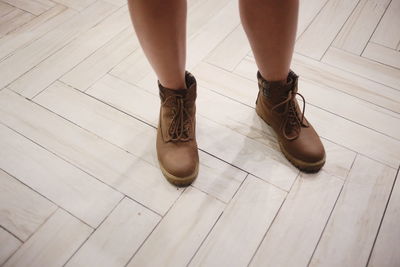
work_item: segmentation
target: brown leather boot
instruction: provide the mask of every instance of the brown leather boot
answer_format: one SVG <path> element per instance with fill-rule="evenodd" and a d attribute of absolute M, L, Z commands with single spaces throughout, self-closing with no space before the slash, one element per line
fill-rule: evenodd
<path fill-rule="evenodd" d="M 199 161 L 195 132 L 195 113 L 196 109 L 195 105 L 197 84 L 193 75 L 186 70 L 185 78 L 187 89 L 174 90 L 163 87 L 158 80 L 158 84 L 161 103 L 156 145 L 158 158 L 161 170 L 168 181 L 177 186 L 186 186 L 191 184 L 198 175 Z"/>
<path fill-rule="evenodd" d="M 297 92 L 298 88 L 298 76 L 292 71 L 288 74 L 287 81 L 274 81 L 270 82 L 264 79 L 258 70 L 257 75 L 259 91 L 256 103 L 256 112 L 267 124 L 271 126 L 277 135 L 279 145 L 281 150 L 287 159 L 294 165 L 301 170 L 307 172 L 316 172 L 320 170 L 325 162 L 325 151 L 318 135 L 312 126 L 304 116 L 305 101 L 303 96 Z M 300 95 L 303 100 L 303 111 L 300 110 L 298 103 L 296 99 L 296 95 Z"/>

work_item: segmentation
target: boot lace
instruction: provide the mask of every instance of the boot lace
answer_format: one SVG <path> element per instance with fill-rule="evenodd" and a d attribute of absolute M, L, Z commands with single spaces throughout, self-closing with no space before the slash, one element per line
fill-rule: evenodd
<path fill-rule="evenodd" d="M 175 142 L 180 141 L 188 141 L 190 138 L 190 130 L 191 120 L 190 115 L 187 108 L 185 104 L 184 96 L 177 94 L 169 96 L 166 100 L 167 102 L 171 97 L 173 101 L 177 104 L 173 106 L 172 111 L 172 120 L 170 125 L 168 129 L 168 132 L 171 138 L 171 141 Z"/>
<path fill-rule="evenodd" d="M 305 106 L 305 99 L 303 95 L 297 92 L 297 90 L 290 90 L 287 98 L 283 101 L 272 107 L 272 110 L 276 112 L 284 118 L 282 126 L 282 132 L 284 137 L 288 140 L 293 140 L 299 137 L 302 127 L 308 127 L 304 120 Z M 296 108 L 296 95 L 299 95 L 302 99 L 303 105 L 301 117 Z M 285 108 L 280 113 L 277 109 L 282 106 Z M 296 133 L 292 136 L 288 136 L 293 131 Z"/>

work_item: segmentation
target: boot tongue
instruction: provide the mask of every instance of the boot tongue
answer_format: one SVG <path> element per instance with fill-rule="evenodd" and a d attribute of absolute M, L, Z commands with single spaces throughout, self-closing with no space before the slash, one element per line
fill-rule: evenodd
<path fill-rule="evenodd" d="M 277 104 L 281 103 L 287 99 L 291 90 L 294 90 L 294 83 L 295 81 L 290 77 L 288 77 L 287 80 L 267 82 L 267 83 L 263 90 L 264 90 L 264 94 L 268 100 L 269 103 L 273 106 L 277 105 Z M 277 108 L 278 113 L 279 112 L 283 112 L 285 109 L 285 105 L 282 105 Z"/>

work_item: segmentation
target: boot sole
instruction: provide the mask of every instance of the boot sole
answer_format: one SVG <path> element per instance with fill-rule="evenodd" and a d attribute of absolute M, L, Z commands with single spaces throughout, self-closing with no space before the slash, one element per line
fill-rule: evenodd
<path fill-rule="evenodd" d="M 317 172 L 324 166 L 326 159 L 325 155 L 324 154 L 324 158 L 316 162 L 306 162 L 296 158 L 291 155 L 286 151 L 280 141 L 279 143 L 278 141 L 280 149 L 288 161 L 290 162 L 301 171 L 309 173 L 313 173 Z"/>
<path fill-rule="evenodd" d="M 279 146 L 281 151 L 287 160 L 293 165 L 301 171 L 309 173 L 313 173 L 317 172 L 324 166 L 326 159 L 326 155 L 324 155 L 324 158 L 316 162 L 306 162 L 296 158 L 286 151 L 280 141 L 278 141 Z M 264 119 L 258 111 L 256 107 L 256 112 L 259 117 L 270 127 L 273 129 L 269 123 Z"/>
<path fill-rule="evenodd" d="M 176 186 L 181 187 L 189 186 L 197 177 L 198 174 L 199 164 L 197 164 L 195 169 L 193 173 L 191 175 L 183 177 L 179 177 L 172 174 L 167 171 L 166 170 L 162 165 L 160 161 L 159 164 L 161 171 L 166 179 L 171 183 Z"/>

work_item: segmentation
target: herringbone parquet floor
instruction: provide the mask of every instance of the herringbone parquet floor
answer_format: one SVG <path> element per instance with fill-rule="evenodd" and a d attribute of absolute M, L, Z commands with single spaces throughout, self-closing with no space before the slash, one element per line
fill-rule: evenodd
<path fill-rule="evenodd" d="M 197 131 L 201 164 L 198 179 L 189 188 L 176 188 L 165 181 L 158 167 L 155 152 L 155 139 L 159 102 L 156 79 L 141 50 L 131 24 L 125 0 L 0 0 L 0 266 L 83 266 L 88 267 L 141 266 L 211 266 L 222 267 L 245 266 L 350 266 L 400 266 L 400 183 L 397 179 L 400 160 L 400 0 L 301 0 L 299 28 L 292 69 L 301 76 L 299 89 L 307 101 L 306 115 L 320 134 L 327 151 L 327 164 L 319 174 L 305 174 L 292 167 L 280 153 L 272 131 L 255 115 L 254 103 L 257 92 L 256 66 L 240 22 L 237 0 L 188 0 L 188 68 L 198 80 Z"/>

